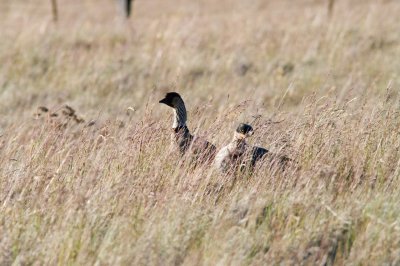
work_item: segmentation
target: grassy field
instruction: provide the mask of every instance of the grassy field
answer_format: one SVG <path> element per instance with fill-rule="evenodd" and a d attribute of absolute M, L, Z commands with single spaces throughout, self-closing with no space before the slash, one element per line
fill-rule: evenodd
<path fill-rule="evenodd" d="M 326 1 L 308 0 L 291 1 L 237 0 L 136 0 L 131 21 L 127 22 L 120 19 L 113 0 L 60 1 L 60 17 L 57 25 L 52 22 L 49 1 L 39 0 L 24 1 L 1 0 L 0 8 L 0 265 L 361 265 L 400 265 L 400 44 L 400 1 L 337 0 L 332 16 L 328 18 Z M 219 147 L 229 142 L 238 123 L 254 121 L 254 116 L 261 116 L 253 123 L 256 131 L 250 142 L 289 156 L 298 163 L 284 172 L 265 166 L 258 167 L 252 175 L 221 176 L 209 165 L 194 167 L 169 150 L 171 119 L 170 109 L 157 103 L 167 91 L 179 91 L 186 102 L 189 113 L 189 128 L 198 135 L 204 136 Z M 65 114 L 66 104 L 75 109 L 76 120 Z M 41 105 L 49 109 L 49 113 L 39 113 Z"/>

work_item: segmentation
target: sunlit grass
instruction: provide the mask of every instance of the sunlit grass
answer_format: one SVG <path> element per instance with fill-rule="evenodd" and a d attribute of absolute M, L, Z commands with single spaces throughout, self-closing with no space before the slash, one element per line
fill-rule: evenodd
<path fill-rule="evenodd" d="M 71 1 L 60 3 L 60 19 L 56 25 L 52 23 L 48 3 L 39 0 L 28 3 L 9 1 L 0 4 L 0 191 L 0 265 L 106 264 L 141 265 L 230 265 L 399 264 L 400 138 L 399 102 L 400 36 L 398 18 L 400 4 L 395 1 L 337 1 L 331 19 L 327 19 L 327 5 L 317 1 L 208 1 L 136 1 L 133 20 L 125 22 L 118 18 L 113 2 Z M 295 164 L 284 172 L 261 164 L 252 175 L 221 176 L 209 165 L 195 167 L 169 150 L 171 117 L 168 108 L 157 103 L 166 91 L 178 91 L 186 102 L 189 113 L 189 128 L 220 147 L 230 141 L 235 127 L 241 122 L 252 122 L 256 132 L 250 142 L 294 158 Z M 65 111 L 65 104 L 76 110 L 73 115 Z M 50 109 L 45 113 L 40 106 Z"/>

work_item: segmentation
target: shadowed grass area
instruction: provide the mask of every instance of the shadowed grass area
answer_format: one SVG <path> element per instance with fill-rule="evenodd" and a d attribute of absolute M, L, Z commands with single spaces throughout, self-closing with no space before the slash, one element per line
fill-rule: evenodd
<path fill-rule="evenodd" d="M 0 4 L 0 199 L 0 265 L 23 264 L 48 265 L 60 264 L 143 265 L 288 265 L 399 264 L 399 174 L 400 143 L 399 134 L 400 36 L 398 18 L 400 4 L 396 1 L 336 1 L 331 19 L 327 17 L 327 3 L 316 1 L 209 1 L 136 1 L 131 21 L 121 21 L 113 3 L 108 1 L 71 1 L 59 3 L 60 18 L 57 24 L 52 23 L 49 3 L 37 0 L 27 3 L 8 1 Z M 229 141 L 238 122 L 252 123 L 256 133 L 249 142 L 288 156 L 296 161 L 285 171 L 260 163 L 252 175 L 221 176 L 209 165 L 194 167 L 188 158 L 183 159 L 169 150 L 171 116 L 168 108 L 157 103 L 166 91 L 179 91 L 187 104 L 190 130 L 221 147 Z"/>

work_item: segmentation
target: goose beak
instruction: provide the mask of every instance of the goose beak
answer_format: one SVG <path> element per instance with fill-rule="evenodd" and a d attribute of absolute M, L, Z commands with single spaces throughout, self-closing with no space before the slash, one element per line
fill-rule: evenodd
<path fill-rule="evenodd" d="M 249 137 L 253 135 L 254 133 L 253 129 L 252 131 L 251 131 L 247 133 L 247 137 Z"/>
<path fill-rule="evenodd" d="M 166 98 L 164 98 L 160 100 L 159 103 L 166 104 L 167 104 Z"/>

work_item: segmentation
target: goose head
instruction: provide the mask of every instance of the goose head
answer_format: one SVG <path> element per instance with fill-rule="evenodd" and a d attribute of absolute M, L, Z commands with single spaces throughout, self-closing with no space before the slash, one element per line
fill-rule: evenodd
<path fill-rule="evenodd" d="M 158 102 L 164 104 L 173 108 L 177 108 L 178 106 L 183 104 L 183 100 L 181 96 L 178 93 L 174 92 L 170 92 L 166 93 L 165 97 Z"/>
<path fill-rule="evenodd" d="M 248 137 L 253 135 L 254 131 L 252 127 L 250 125 L 242 123 L 240 123 L 235 132 L 235 139 L 243 140 Z"/>

